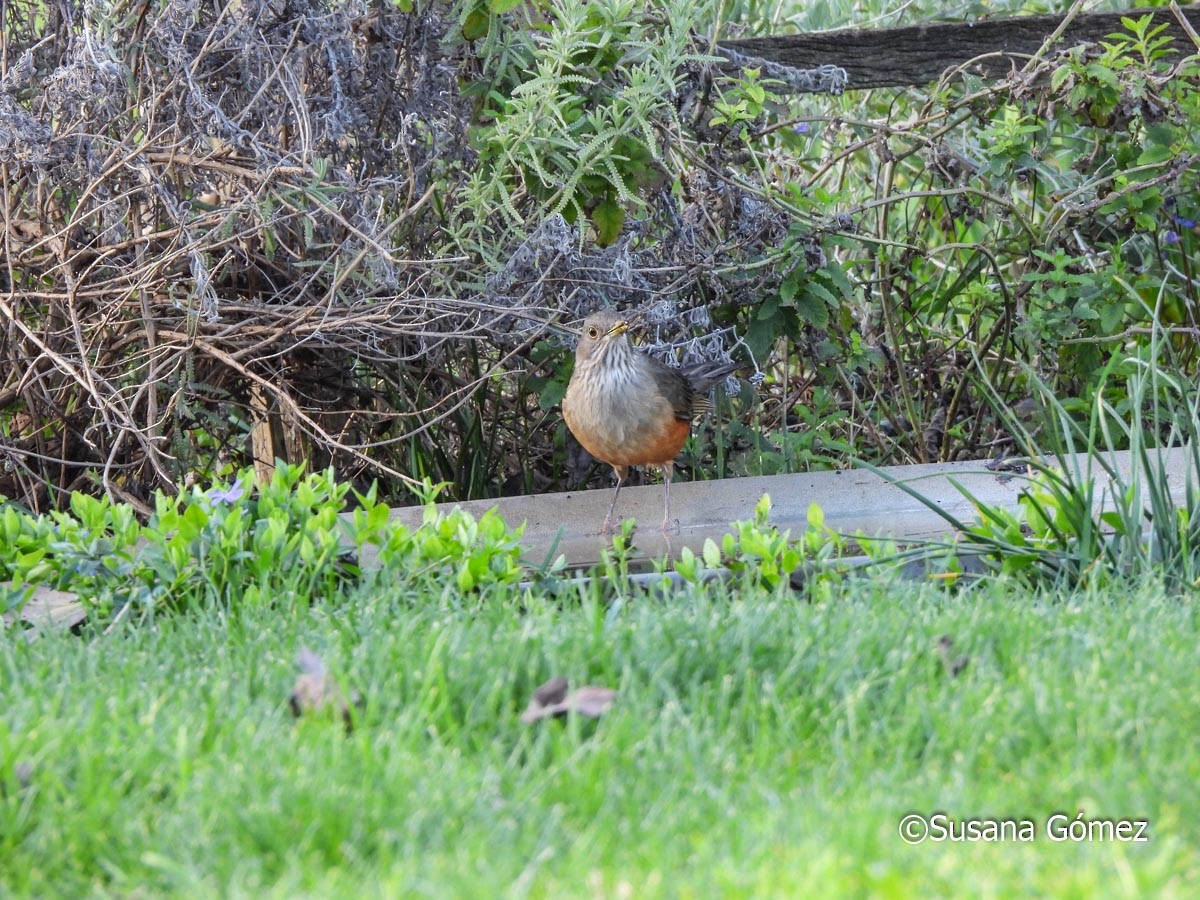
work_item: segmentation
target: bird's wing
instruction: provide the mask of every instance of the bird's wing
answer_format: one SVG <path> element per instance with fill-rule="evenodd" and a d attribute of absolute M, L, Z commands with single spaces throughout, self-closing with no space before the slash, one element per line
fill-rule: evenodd
<path fill-rule="evenodd" d="M 740 367 L 737 363 L 709 362 L 697 364 L 683 368 L 674 368 L 651 356 L 642 354 L 660 392 L 671 403 L 677 419 L 689 421 L 712 411 L 713 405 L 707 394 L 713 386 Z"/>
<path fill-rule="evenodd" d="M 691 421 L 696 414 L 695 405 L 697 395 L 688 379 L 677 369 L 669 366 L 654 357 L 643 355 L 647 369 L 653 377 L 658 392 L 671 404 L 675 417 L 682 421 Z"/>

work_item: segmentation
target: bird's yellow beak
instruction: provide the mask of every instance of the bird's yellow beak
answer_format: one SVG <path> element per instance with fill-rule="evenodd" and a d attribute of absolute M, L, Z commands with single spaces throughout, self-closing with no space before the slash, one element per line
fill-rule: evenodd
<path fill-rule="evenodd" d="M 604 336 L 608 337 L 615 336 L 625 333 L 629 327 L 629 322 L 624 320 L 618 322 L 609 329 Z"/>

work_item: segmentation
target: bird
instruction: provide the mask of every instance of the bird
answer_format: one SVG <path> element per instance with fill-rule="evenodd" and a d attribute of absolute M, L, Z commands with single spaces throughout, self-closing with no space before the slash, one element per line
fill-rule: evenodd
<path fill-rule="evenodd" d="M 600 534 L 610 534 L 614 531 L 613 516 L 619 494 L 631 466 L 653 466 L 663 469 L 665 490 L 663 534 L 670 529 L 670 487 L 675 459 L 689 435 L 693 419 L 712 407 L 706 394 L 716 383 L 739 368 L 737 363 L 711 362 L 674 368 L 635 347 L 627 333 L 635 319 L 606 308 L 585 318 L 576 352 L 575 367 L 562 403 L 563 418 L 572 434 L 593 457 L 614 467 L 616 486 Z"/>

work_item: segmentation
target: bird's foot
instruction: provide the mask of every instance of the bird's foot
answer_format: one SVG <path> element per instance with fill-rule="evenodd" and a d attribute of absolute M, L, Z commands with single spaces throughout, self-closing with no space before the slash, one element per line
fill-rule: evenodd
<path fill-rule="evenodd" d="M 600 532 L 600 536 L 615 536 L 626 532 L 626 520 L 614 521 L 610 518 L 606 518 Z M 637 530 L 636 522 L 628 519 L 629 523 L 627 527 L 628 535 L 631 539 L 633 535 Z"/>

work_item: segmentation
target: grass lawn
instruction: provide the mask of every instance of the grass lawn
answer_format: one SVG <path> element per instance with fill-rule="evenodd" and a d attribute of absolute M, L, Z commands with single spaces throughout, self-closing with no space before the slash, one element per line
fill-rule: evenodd
<path fill-rule="evenodd" d="M 996 582 L 952 596 L 934 587 L 851 581 L 828 603 L 720 586 L 603 600 L 587 588 L 554 601 L 486 593 L 467 601 L 451 586 L 439 596 L 399 583 L 315 606 L 280 598 L 276 608 L 197 609 L 93 636 L 0 637 L 0 895 L 372 896 L 424 895 L 611 896 L 1015 894 L 1193 895 L 1199 883 L 1200 684 L 1195 675 L 1200 628 L 1195 597 L 1169 598 L 1153 587 L 1098 596 L 1029 596 Z M 366 704 L 350 737 L 333 720 L 291 720 L 287 701 L 298 646 L 312 646 Z M 1032 843 L 902 842 L 897 829 L 903 815 L 937 810 L 953 818 L 1031 818 L 1038 829 Z M 534 686 L 556 674 L 621 690 L 616 706 L 602 720 L 519 722 Z M 1148 842 L 1054 842 L 1045 833 L 1048 816 L 1149 819 Z M 958 677 L 949 676 L 935 648 L 944 633 L 971 659 Z M 24 787 L 15 770 L 21 763 L 33 767 Z"/>

